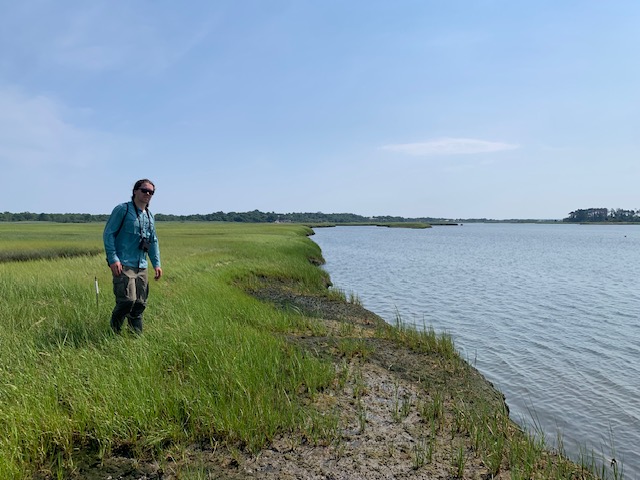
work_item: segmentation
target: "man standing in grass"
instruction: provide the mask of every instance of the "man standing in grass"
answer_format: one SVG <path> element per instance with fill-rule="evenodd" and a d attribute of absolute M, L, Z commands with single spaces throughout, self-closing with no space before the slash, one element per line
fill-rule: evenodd
<path fill-rule="evenodd" d="M 108 263 L 113 275 L 113 287 L 116 303 L 110 322 L 113 332 L 120 333 L 126 316 L 131 328 L 138 334 L 142 333 L 142 323 L 143 313 L 146 307 L 148 293 L 147 254 L 155 271 L 154 277 L 157 281 L 162 275 L 159 246 L 153 217 L 148 208 L 149 203 L 155 192 L 155 185 L 149 179 L 141 179 L 135 183 L 131 201 L 115 206 L 105 226 L 103 238 Z"/>

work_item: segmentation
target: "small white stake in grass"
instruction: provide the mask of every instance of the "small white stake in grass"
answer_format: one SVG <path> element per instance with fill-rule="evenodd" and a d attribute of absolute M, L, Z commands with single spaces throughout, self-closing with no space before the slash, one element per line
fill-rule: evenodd
<path fill-rule="evenodd" d="M 98 308 L 99 304 L 99 289 L 97 277 L 95 277 L 95 283 L 96 301 L 96 305 Z"/>

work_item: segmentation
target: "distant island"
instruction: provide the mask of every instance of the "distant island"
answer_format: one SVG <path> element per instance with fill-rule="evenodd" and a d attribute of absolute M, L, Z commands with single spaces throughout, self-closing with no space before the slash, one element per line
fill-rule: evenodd
<path fill-rule="evenodd" d="M 628 210 L 619 208 L 615 209 L 599 208 L 589 208 L 587 209 L 579 209 L 569 213 L 569 216 L 563 220 L 563 222 L 576 223 L 640 223 L 640 210 Z"/>

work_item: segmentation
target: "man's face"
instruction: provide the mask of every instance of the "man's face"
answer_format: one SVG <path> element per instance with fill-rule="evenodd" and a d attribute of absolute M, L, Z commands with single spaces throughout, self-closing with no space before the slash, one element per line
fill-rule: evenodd
<path fill-rule="evenodd" d="M 150 201 L 155 189 L 150 183 L 143 183 L 135 192 L 136 199 L 145 204 L 149 204 Z"/>

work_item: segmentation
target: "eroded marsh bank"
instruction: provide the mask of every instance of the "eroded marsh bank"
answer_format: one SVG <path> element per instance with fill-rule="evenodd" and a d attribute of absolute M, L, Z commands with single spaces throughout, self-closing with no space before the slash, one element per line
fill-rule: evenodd
<path fill-rule="evenodd" d="M 109 271 L 99 250 L 101 225 L 40 225 L 24 230 L 21 224 L 0 225 L 0 250 L 46 249 L 48 234 L 67 235 L 87 250 L 85 256 L 0 263 L 0 354 L 4 360 L 0 370 L 0 478 L 335 478 L 586 478 L 597 467 L 586 457 L 579 466 L 547 451 L 543 442 L 530 437 L 509 420 L 502 396 L 458 355 L 449 336 L 388 325 L 337 290 L 327 289 L 328 279 L 318 265 L 323 260 L 319 247 L 308 238 L 309 228 L 293 225 L 265 225 L 158 223 L 166 277 L 153 285 L 143 337 L 113 336 L 107 327 L 111 304 Z M 101 288 L 97 301 L 93 285 L 96 277 Z"/>

